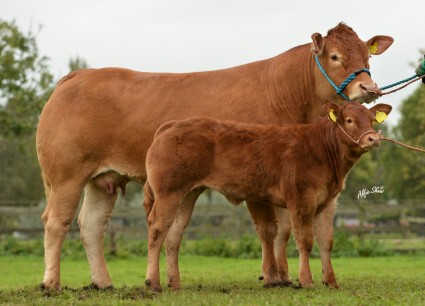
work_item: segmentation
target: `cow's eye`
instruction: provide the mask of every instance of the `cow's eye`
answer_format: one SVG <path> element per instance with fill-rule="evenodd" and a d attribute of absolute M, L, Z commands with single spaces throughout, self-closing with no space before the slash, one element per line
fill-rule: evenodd
<path fill-rule="evenodd" d="M 348 118 L 347 117 L 346 122 L 349 124 L 353 123 L 353 119 L 352 118 Z"/>
<path fill-rule="evenodd" d="M 334 61 L 338 61 L 339 59 L 337 55 L 336 54 L 332 54 L 331 56 L 331 60 Z"/>

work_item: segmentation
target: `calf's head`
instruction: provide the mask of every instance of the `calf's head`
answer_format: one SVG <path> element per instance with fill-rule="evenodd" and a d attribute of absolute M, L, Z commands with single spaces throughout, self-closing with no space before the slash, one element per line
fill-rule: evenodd
<path fill-rule="evenodd" d="M 379 55 L 386 51 L 393 42 L 393 38 L 388 36 L 379 35 L 373 37 L 366 42 L 362 41 L 352 29 L 341 22 L 339 25 L 328 31 L 327 36 L 322 37 L 319 33 L 312 34 L 312 52 L 315 57 L 317 65 L 315 71 L 315 80 L 321 90 L 320 94 L 324 100 L 333 100 L 337 99 L 340 101 L 346 99 L 369 103 L 377 98 L 378 87 L 366 70 L 369 70 L 369 58 L 373 55 Z M 356 72 L 354 80 L 348 82 L 347 77 Z M 340 93 L 329 83 L 332 82 L 338 87 L 340 87 Z M 324 74 L 327 74 L 331 81 L 327 80 Z M 320 70 L 319 65 L 323 68 L 324 72 Z M 348 85 L 344 86 L 347 81 Z"/>
<path fill-rule="evenodd" d="M 352 150 L 361 154 L 370 150 L 380 145 L 380 136 L 373 128 L 373 124 L 382 122 L 392 110 L 392 106 L 385 104 L 378 104 L 369 109 L 357 102 L 351 102 L 341 106 L 339 106 L 333 103 L 329 103 L 324 106 L 325 110 L 329 115 L 329 119 L 338 125 L 337 133 L 339 133 L 338 141 L 345 143 Z"/>

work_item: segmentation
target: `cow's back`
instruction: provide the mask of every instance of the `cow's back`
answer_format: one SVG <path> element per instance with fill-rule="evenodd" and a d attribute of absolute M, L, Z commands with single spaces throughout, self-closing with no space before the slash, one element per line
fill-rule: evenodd
<path fill-rule="evenodd" d="M 61 166 L 69 160 L 70 164 L 84 164 L 88 159 L 95 174 L 107 169 L 116 171 L 142 181 L 145 179 L 144 160 L 155 131 L 162 123 L 174 119 L 182 119 L 201 115 L 223 119 L 232 119 L 244 122 L 268 122 L 276 120 L 265 106 L 266 92 L 260 89 L 262 85 L 261 75 L 264 66 L 260 61 L 248 65 L 217 71 L 181 74 L 136 72 L 131 70 L 118 68 L 89 69 L 72 72 L 61 80 L 42 112 L 37 133 L 37 145 L 40 162 L 44 172 L 60 170 L 55 168 L 54 161 L 60 160 Z M 69 152 L 77 153 L 72 156 Z"/>

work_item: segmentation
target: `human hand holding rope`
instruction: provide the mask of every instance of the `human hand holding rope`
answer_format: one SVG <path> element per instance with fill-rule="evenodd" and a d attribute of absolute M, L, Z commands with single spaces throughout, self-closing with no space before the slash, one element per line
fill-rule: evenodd
<path fill-rule="evenodd" d="M 415 72 L 418 76 L 422 76 L 422 81 L 425 85 L 425 56 L 424 54 L 424 58 L 416 69 Z"/>

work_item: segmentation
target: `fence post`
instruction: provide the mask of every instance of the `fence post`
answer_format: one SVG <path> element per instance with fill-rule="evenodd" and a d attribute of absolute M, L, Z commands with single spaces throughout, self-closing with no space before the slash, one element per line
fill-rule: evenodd
<path fill-rule="evenodd" d="M 358 207 L 359 211 L 359 227 L 358 236 L 361 242 L 363 240 L 365 231 L 366 213 L 366 201 L 363 199 L 362 199 L 360 200 L 359 201 Z"/>
<path fill-rule="evenodd" d="M 409 222 L 407 218 L 407 209 L 405 208 L 401 209 L 400 218 L 399 222 L 401 227 L 402 237 L 404 239 L 408 238 L 409 234 Z"/>
<path fill-rule="evenodd" d="M 109 254 L 112 255 L 117 255 L 117 250 L 116 237 L 115 226 L 111 223 L 109 226 Z"/>

